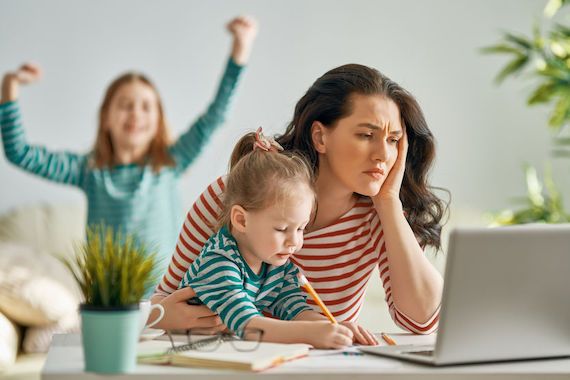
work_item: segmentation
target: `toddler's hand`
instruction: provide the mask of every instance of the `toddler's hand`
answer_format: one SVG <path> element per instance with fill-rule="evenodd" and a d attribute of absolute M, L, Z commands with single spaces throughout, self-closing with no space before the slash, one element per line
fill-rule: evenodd
<path fill-rule="evenodd" d="M 353 342 L 363 345 L 378 345 L 379 343 L 372 333 L 367 330 L 361 326 L 353 322 L 344 321 L 346 322 L 341 322 L 341 325 L 347 327 L 353 334 L 354 338 Z"/>
<path fill-rule="evenodd" d="M 327 321 L 316 321 L 311 323 L 307 333 L 309 343 L 313 345 L 315 348 L 328 349 L 340 349 L 352 345 L 353 339 L 353 332 L 348 328 L 340 324 L 333 324 Z"/>

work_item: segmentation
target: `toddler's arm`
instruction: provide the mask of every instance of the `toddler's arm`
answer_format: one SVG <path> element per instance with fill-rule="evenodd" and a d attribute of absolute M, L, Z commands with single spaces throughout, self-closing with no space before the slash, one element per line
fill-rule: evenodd
<path fill-rule="evenodd" d="M 352 345 L 353 337 L 352 331 L 343 325 L 337 324 L 333 324 L 326 320 L 318 321 L 301 321 L 297 320 L 291 321 L 286 321 L 260 316 L 251 319 L 245 328 L 254 328 L 264 330 L 263 341 L 282 343 L 304 343 L 312 345 L 316 348 L 333 349 L 340 349 L 344 347 Z M 304 314 L 311 312 L 302 312 Z"/>

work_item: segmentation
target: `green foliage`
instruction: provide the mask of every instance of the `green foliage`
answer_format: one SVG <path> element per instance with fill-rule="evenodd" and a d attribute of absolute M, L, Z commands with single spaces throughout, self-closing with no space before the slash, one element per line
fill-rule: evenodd
<path fill-rule="evenodd" d="M 138 303 L 146 291 L 156 280 L 153 270 L 156 263 L 156 253 L 150 253 L 145 246 L 136 244 L 132 236 L 114 233 L 112 229 L 102 224 L 87 228 L 87 241 L 77 248 L 77 253 L 73 259 L 61 259 L 67 268 L 71 271 L 83 294 L 85 304 L 94 306 L 111 307 L 132 305 Z"/>
<path fill-rule="evenodd" d="M 525 72 L 531 77 L 536 79 L 538 83 L 526 101 L 531 105 L 552 103 L 553 107 L 549 120 L 549 124 L 553 131 L 560 131 L 562 127 L 570 122 L 570 28 L 560 24 L 555 24 L 550 32 L 544 37 L 539 28 L 535 26 L 533 36 L 528 37 L 507 32 L 503 35 L 502 41 L 494 45 L 481 49 L 484 54 L 505 54 L 511 56 L 510 60 L 496 76 L 495 81 L 500 84 L 508 77 L 516 76 Z M 557 9 L 567 1 L 558 0 L 549 2 L 547 9 Z M 549 12 L 545 8 L 545 13 L 550 14 Z"/>
<path fill-rule="evenodd" d="M 570 3 L 570 0 L 550 0 L 547 4 L 544 10 L 544 14 L 548 17 L 552 17 L 561 7 Z"/>
<path fill-rule="evenodd" d="M 566 223 L 570 222 L 570 215 L 564 211 L 562 199 L 558 190 L 552 178 L 550 169 L 546 170 L 545 175 L 544 187 L 538 178 L 537 173 L 534 167 L 526 165 L 525 169 L 527 188 L 527 196 L 517 202 L 525 205 L 527 207 L 518 211 L 506 210 L 492 216 L 493 225 L 507 225 L 531 223 Z"/>
<path fill-rule="evenodd" d="M 538 82 L 527 101 L 527 105 L 552 104 L 552 110 L 548 123 L 553 132 L 560 132 L 570 121 L 570 28 L 556 23 L 545 37 L 539 27 L 535 25 L 532 38 L 507 32 L 499 43 L 482 49 L 483 54 L 505 54 L 512 57 L 495 78 L 496 83 L 500 84 L 507 78 L 526 73 Z M 553 180 L 551 170 L 546 170 L 544 186 L 540 181 L 534 168 L 527 165 L 525 169 L 527 189 L 527 196 L 517 203 L 524 205 L 518 211 L 506 210 L 492 216 L 494 225 L 505 225 L 531 223 L 570 223 L 570 215 L 564 211 L 562 198 Z M 553 156 L 570 158 L 570 139 L 559 136 L 554 141 Z M 552 17 L 562 6 L 570 4 L 570 0 L 550 0 L 543 11 L 547 17 Z"/>

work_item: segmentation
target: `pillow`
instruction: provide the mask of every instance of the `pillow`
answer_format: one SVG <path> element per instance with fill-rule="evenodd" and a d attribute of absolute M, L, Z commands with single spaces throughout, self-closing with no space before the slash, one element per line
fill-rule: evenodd
<path fill-rule="evenodd" d="M 19 324 L 27 326 L 41 326 L 56 323 L 63 317 L 71 313 L 76 313 L 80 301 L 78 288 L 72 276 L 61 262 L 50 255 L 39 252 L 27 246 L 11 243 L 0 243 L 0 310 L 9 318 Z"/>
<path fill-rule="evenodd" d="M 56 323 L 45 326 L 28 328 L 25 332 L 23 341 L 22 348 L 25 353 L 42 353 L 47 352 L 54 334 L 73 333 L 80 333 L 79 313 L 76 309 L 75 313 L 71 313 L 63 317 Z"/>
<path fill-rule="evenodd" d="M 15 362 L 18 350 L 20 334 L 19 328 L 4 315 L 0 312 L 0 371 L 10 366 Z"/>

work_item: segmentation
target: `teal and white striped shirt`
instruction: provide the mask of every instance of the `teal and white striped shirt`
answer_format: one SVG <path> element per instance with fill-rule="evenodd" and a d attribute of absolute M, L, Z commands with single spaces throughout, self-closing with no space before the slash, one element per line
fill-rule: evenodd
<path fill-rule="evenodd" d="M 228 328 L 240 335 L 249 321 L 256 316 L 262 316 L 261 312 L 265 311 L 282 320 L 293 320 L 300 312 L 313 309 L 306 303 L 306 297 L 300 288 L 297 278 L 298 268 L 289 261 L 281 266 L 275 266 L 263 263 L 259 274 L 254 273 L 241 256 L 236 241 L 227 228 L 223 227 L 207 241 L 199 256 L 191 265 L 180 283 L 179 288 L 190 286 L 196 293 L 196 297 L 191 300 L 209 307 L 213 312 L 217 313 Z"/>
<path fill-rule="evenodd" d="M 27 142 L 22 124 L 18 102 L 8 102 L 0 105 L 0 123 L 5 155 L 10 162 L 29 172 L 53 181 L 78 187 L 86 193 L 88 206 L 87 223 L 91 225 L 103 222 L 116 230 L 135 235 L 137 240 L 158 250 L 160 263 L 156 273 L 164 273 L 175 246 L 178 233 L 182 224 L 184 211 L 182 207 L 178 188 L 178 181 L 185 170 L 200 153 L 215 129 L 223 123 L 243 67 L 229 59 L 215 97 L 205 113 L 198 118 L 191 126 L 169 149 L 176 166 L 163 168 L 156 174 L 150 165 L 142 166 L 137 164 L 123 165 L 100 169 L 92 166 L 90 162 L 91 154 L 78 154 L 67 152 L 52 152 L 41 146 L 32 146 Z"/>

